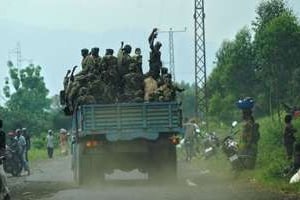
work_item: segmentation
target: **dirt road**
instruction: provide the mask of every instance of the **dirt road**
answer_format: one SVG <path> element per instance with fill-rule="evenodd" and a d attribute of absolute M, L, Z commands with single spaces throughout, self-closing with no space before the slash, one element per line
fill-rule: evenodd
<path fill-rule="evenodd" d="M 206 200 L 271 200 L 283 200 L 297 199 L 297 197 L 285 197 L 281 194 L 275 193 L 253 187 L 249 184 L 234 180 L 229 177 L 217 176 L 207 170 L 203 171 L 199 170 L 193 164 L 179 163 L 179 179 L 177 183 L 159 185 L 143 180 L 136 179 L 147 179 L 147 175 L 134 171 L 130 173 L 124 173 L 116 171 L 113 175 L 105 177 L 108 179 L 103 185 L 93 185 L 82 187 L 78 187 L 73 183 L 69 157 L 63 157 L 41 163 L 34 167 L 32 175 L 28 177 L 14 178 L 9 178 L 10 185 L 14 185 L 13 199 L 22 200 L 100 200 L 164 200 L 197 200 L 201 199 Z M 136 180 L 119 180 L 121 179 L 134 179 Z M 21 183 L 15 184 L 16 181 Z M 119 179 L 118 181 L 111 179 Z"/>

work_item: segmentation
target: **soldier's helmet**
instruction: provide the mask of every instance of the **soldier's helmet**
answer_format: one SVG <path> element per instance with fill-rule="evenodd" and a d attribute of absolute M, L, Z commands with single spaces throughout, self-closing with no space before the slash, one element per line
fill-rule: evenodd
<path fill-rule="evenodd" d="M 85 48 L 81 49 L 81 55 L 83 56 L 87 56 L 89 52 L 89 50 Z"/>
<path fill-rule="evenodd" d="M 106 49 L 106 51 L 105 55 L 113 55 L 114 51 L 113 49 Z"/>
<path fill-rule="evenodd" d="M 132 47 L 130 45 L 126 44 L 123 49 L 125 53 L 130 54 L 132 49 Z"/>
<path fill-rule="evenodd" d="M 95 47 L 91 49 L 91 54 L 94 55 L 94 56 L 99 54 L 99 48 L 97 47 Z"/>

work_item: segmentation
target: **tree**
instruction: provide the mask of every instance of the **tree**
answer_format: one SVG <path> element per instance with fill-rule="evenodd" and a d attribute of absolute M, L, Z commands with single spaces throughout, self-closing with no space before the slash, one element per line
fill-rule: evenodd
<path fill-rule="evenodd" d="M 297 19 L 290 9 L 289 10 L 282 0 L 274 0 L 266 3 L 263 3 L 259 6 L 257 22 L 255 26 L 257 30 L 255 34 L 254 47 L 255 50 L 256 64 L 259 77 L 264 83 L 264 87 L 261 87 L 260 94 L 268 90 L 268 95 L 264 96 L 268 99 L 264 99 L 268 104 L 270 114 L 273 114 L 273 110 L 276 110 L 279 115 L 280 111 L 280 104 L 285 101 L 290 101 L 291 97 L 287 94 L 291 94 L 291 88 L 293 88 L 293 82 L 291 78 L 295 70 L 299 67 L 300 61 L 300 27 Z M 264 15 L 260 14 L 264 12 Z"/>
<path fill-rule="evenodd" d="M 44 80 L 40 73 L 41 73 L 41 67 L 39 66 L 30 65 L 23 69 L 19 70 L 18 68 L 14 67 L 12 63 L 8 62 L 9 73 L 9 77 L 6 78 L 5 85 L 3 89 L 5 94 L 7 98 L 5 105 L 5 115 L 6 119 L 10 119 L 6 126 L 10 129 L 14 129 L 18 128 L 25 127 L 38 134 L 41 130 L 51 127 L 51 121 L 49 117 L 50 101 L 47 97 L 49 92 L 45 85 Z M 13 86 L 13 89 L 10 87 Z"/>
<path fill-rule="evenodd" d="M 221 47 L 216 54 L 217 61 L 216 62 L 216 67 L 213 71 L 208 80 L 208 87 L 210 103 L 210 115 L 214 115 L 228 122 L 232 120 L 228 118 L 229 115 L 232 119 L 234 113 L 237 113 L 237 108 L 235 107 L 235 103 L 238 99 L 249 96 L 253 96 L 255 93 L 255 88 L 254 86 L 257 82 L 255 72 L 255 67 L 253 61 L 254 57 L 250 30 L 245 27 L 237 33 L 235 39 L 232 41 L 224 41 Z"/>

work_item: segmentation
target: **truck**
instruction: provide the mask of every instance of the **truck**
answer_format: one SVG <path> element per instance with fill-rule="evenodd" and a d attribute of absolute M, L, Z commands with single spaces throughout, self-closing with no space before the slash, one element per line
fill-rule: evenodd
<path fill-rule="evenodd" d="M 176 146 L 178 137 L 183 133 L 182 124 L 182 111 L 180 103 L 176 102 L 142 102 L 140 103 L 126 103 L 98 104 L 80 105 L 74 112 L 72 118 L 72 133 L 74 140 L 72 147 L 73 151 L 72 156 L 72 166 L 74 178 L 77 183 L 82 184 L 92 181 L 105 181 L 105 174 L 112 174 L 114 169 L 119 169 L 123 171 L 130 171 L 137 168 L 140 172 L 147 173 L 149 180 L 165 180 L 169 179 L 174 180 L 177 176 L 177 165 Z"/>

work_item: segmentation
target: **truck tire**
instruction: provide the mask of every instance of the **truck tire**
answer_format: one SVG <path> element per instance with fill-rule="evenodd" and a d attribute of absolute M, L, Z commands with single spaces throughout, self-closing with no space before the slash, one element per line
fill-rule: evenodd
<path fill-rule="evenodd" d="M 100 183 L 104 181 L 105 176 L 103 168 L 101 168 L 101 164 L 103 164 L 103 159 L 97 155 L 88 155 L 84 154 L 84 144 L 82 143 L 78 143 L 80 144 L 77 144 L 75 165 L 74 168 L 74 178 L 78 185 L 84 185 L 86 184 L 95 182 Z"/>
<path fill-rule="evenodd" d="M 150 152 L 150 156 L 149 156 L 152 160 L 151 166 L 149 166 L 148 173 L 148 177 L 150 181 L 161 182 L 172 182 L 177 180 L 177 163 L 176 146 L 170 143 L 167 138 L 160 138 L 156 145 L 152 145 Z"/>

